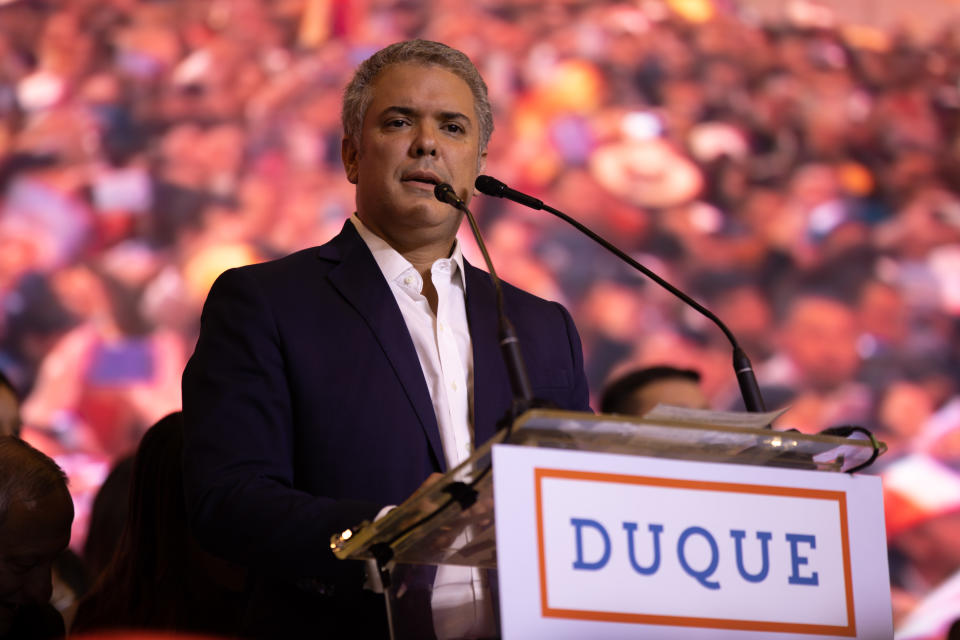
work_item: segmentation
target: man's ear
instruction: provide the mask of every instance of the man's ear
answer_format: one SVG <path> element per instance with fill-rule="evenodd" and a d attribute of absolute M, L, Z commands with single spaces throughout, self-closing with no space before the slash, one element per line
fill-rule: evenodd
<path fill-rule="evenodd" d="M 485 149 L 478 157 L 477 170 L 477 175 L 483 174 L 486 166 L 487 152 Z M 479 192 L 474 185 L 470 185 L 470 187 L 474 196 L 480 193 Z"/>
<path fill-rule="evenodd" d="M 342 161 L 348 181 L 353 184 L 357 184 L 358 180 L 358 167 L 359 151 L 349 136 L 344 136 L 341 143 L 341 155 Z"/>

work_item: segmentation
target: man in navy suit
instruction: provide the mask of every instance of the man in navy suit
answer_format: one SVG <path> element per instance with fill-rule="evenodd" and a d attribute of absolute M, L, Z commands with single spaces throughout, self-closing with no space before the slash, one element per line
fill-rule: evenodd
<path fill-rule="evenodd" d="M 330 535 L 377 516 L 386 506 L 399 504 L 432 475 L 451 468 L 494 434 L 496 422 L 508 412 L 513 397 L 498 345 L 495 293 L 488 275 L 463 261 L 455 236 L 463 214 L 434 198 L 434 184 L 446 182 L 468 203 L 475 178 L 484 166 L 493 122 L 485 84 L 464 54 L 435 42 L 413 41 L 391 45 L 361 64 L 344 95 L 342 155 L 347 177 L 356 187 L 356 212 L 331 242 L 267 263 L 227 271 L 214 283 L 204 307 L 200 339 L 184 374 L 185 478 L 188 506 L 196 535 L 205 548 L 249 568 L 252 603 L 248 629 L 258 635 L 292 634 L 311 627 L 319 633 L 349 632 L 358 637 L 385 636 L 382 598 L 363 589 L 363 564 L 336 560 L 328 547 Z M 565 308 L 505 285 L 506 308 L 518 335 L 536 397 L 566 409 L 589 411 L 580 340 Z M 437 633 L 442 637 L 478 637 L 481 633 L 455 627 Z"/>

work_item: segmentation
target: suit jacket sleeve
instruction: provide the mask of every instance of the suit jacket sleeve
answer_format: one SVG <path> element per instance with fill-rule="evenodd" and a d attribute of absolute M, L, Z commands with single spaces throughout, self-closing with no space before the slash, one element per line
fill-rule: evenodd
<path fill-rule="evenodd" d="M 566 342 L 570 351 L 569 355 L 572 363 L 573 381 L 572 393 L 561 406 L 565 409 L 576 411 L 592 412 L 589 402 L 589 390 L 584 368 L 582 345 L 577 329 L 569 312 L 560 303 L 554 303 L 561 313 L 566 333 Z"/>
<path fill-rule="evenodd" d="M 288 576 L 321 576 L 332 581 L 360 581 L 355 564 L 336 560 L 329 549 L 330 535 L 375 516 L 382 505 L 312 495 L 294 488 L 293 468 L 295 437 L 290 394 L 278 327 L 264 294 L 243 269 L 226 271 L 214 284 L 203 309 L 199 342 L 183 376 L 183 399 L 185 430 L 184 477 L 188 512 L 196 536 L 205 548 L 244 565 Z"/>

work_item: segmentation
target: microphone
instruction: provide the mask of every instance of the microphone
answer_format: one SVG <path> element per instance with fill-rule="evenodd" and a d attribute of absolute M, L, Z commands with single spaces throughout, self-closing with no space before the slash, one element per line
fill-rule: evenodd
<path fill-rule="evenodd" d="M 449 204 L 458 209 L 466 211 L 466 206 L 462 199 L 459 198 L 452 186 L 446 183 L 440 183 L 435 186 L 434 193 L 436 198 L 442 202 Z"/>
<path fill-rule="evenodd" d="M 762 412 L 766 410 L 750 360 L 730 330 L 718 317 L 695 300 L 647 268 L 594 232 L 568 215 L 545 204 L 540 200 L 510 188 L 504 183 L 490 176 L 480 175 L 475 182 L 476 189 L 487 195 L 505 198 L 534 209 L 547 211 L 567 222 L 693 308 L 717 325 L 727 338 L 733 349 L 733 365 L 745 407 L 749 412 Z"/>
<path fill-rule="evenodd" d="M 475 187 L 482 193 L 489 195 L 508 199 L 537 210 L 544 210 L 544 203 L 540 200 L 531 196 L 510 188 L 504 183 L 490 176 L 484 175 L 479 175 L 475 182 Z"/>
<path fill-rule="evenodd" d="M 452 186 L 446 183 L 440 183 L 435 186 L 434 193 L 437 199 L 466 213 L 472 231 L 482 254 L 495 289 L 499 326 L 500 347 L 508 373 L 513 397 L 513 405 L 511 418 L 507 423 L 508 434 L 512 427 L 513 419 L 527 409 L 533 406 L 534 400 L 527 370 L 523 359 L 515 329 L 506 314 L 501 282 L 496 272 L 480 233 L 479 228 L 473 215 L 462 199 L 458 197 Z"/>

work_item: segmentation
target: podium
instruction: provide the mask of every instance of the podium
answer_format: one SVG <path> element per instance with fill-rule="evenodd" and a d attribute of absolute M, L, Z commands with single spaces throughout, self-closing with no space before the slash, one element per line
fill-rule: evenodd
<path fill-rule="evenodd" d="M 486 581 L 498 630 L 503 638 L 892 638 L 892 622 L 880 483 L 877 477 L 847 474 L 886 450 L 882 442 L 763 429 L 777 415 L 707 412 L 659 407 L 642 419 L 551 410 L 530 410 L 477 449 L 469 459 L 374 523 L 365 522 L 332 538 L 331 547 L 336 557 L 388 561 L 397 568 L 386 591 L 395 637 L 430 637 L 429 594 L 434 565 L 474 566 Z"/>

